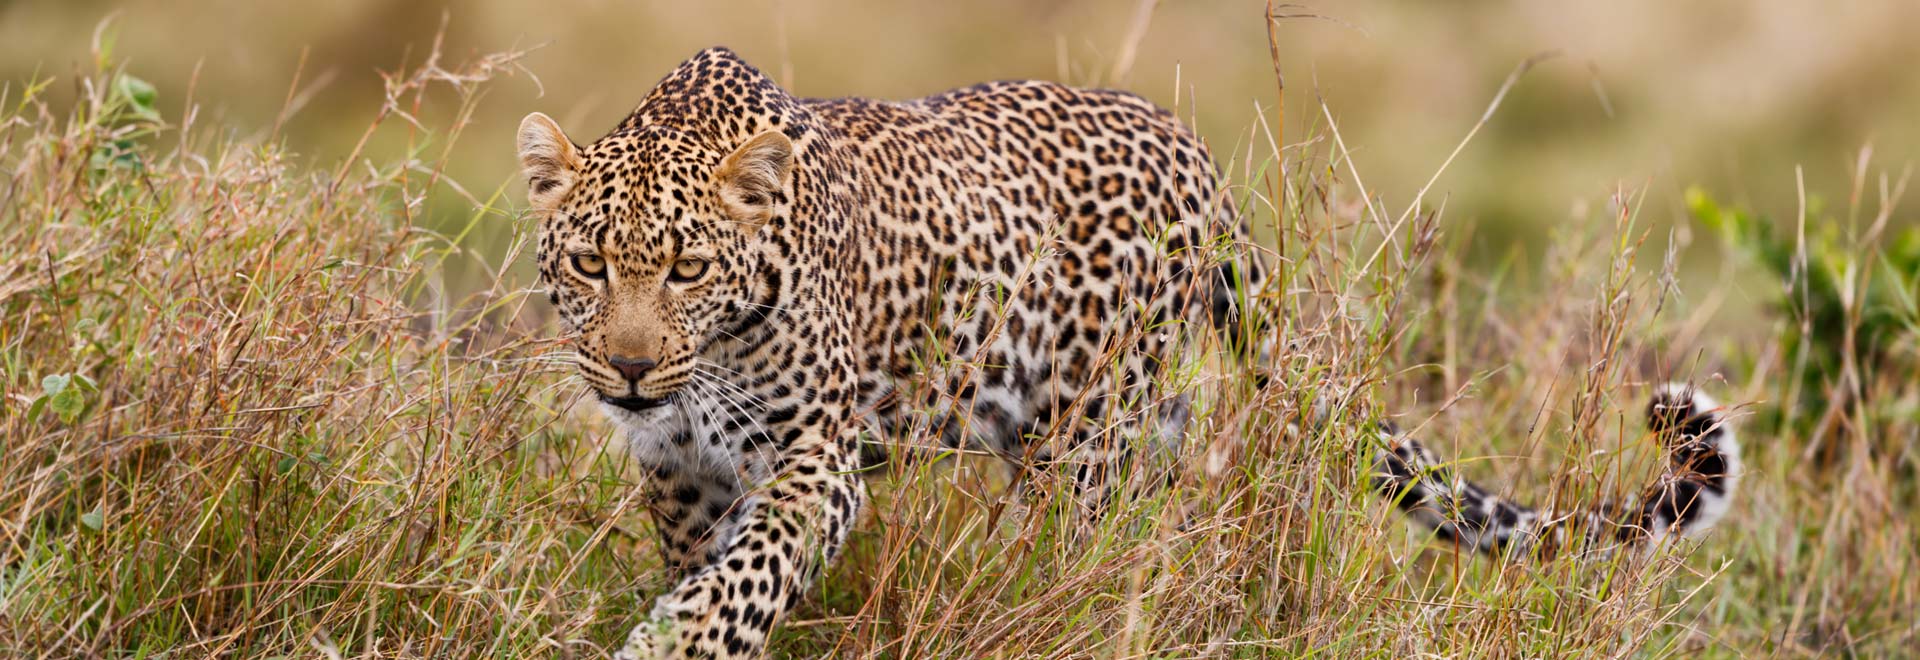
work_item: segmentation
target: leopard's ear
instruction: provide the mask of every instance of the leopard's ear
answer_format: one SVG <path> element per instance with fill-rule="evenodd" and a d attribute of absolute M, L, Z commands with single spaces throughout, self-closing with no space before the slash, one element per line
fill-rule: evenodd
<path fill-rule="evenodd" d="M 779 130 L 769 130 L 756 135 L 723 159 L 716 171 L 714 179 L 719 197 L 727 212 L 735 221 L 757 228 L 772 217 L 776 199 L 782 194 L 791 174 L 793 162 L 793 147 L 787 136 Z"/>
<path fill-rule="evenodd" d="M 584 166 L 578 149 L 551 118 L 536 111 L 524 118 L 519 128 L 517 142 L 519 157 L 529 184 L 528 198 L 530 206 L 536 210 L 549 211 L 555 208 L 578 179 Z"/>

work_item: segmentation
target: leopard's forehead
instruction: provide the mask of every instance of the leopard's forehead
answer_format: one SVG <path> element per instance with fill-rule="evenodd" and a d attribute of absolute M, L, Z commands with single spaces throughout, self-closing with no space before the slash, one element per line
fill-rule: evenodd
<path fill-rule="evenodd" d="M 653 246 L 671 247 L 720 233 L 714 222 L 722 214 L 711 192 L 713 172 L 727 154 L 757 132 L 792 125 L 798 102 L 764 75 L 723 47 L 697 53 L 661 80 L 614 131 L 582 149 L 580 178 L 554 215 L 556 228 L 589 238 L 612 257 Z"/>
<path fill-rule="evenodd" d="M 672 248 L 700 237 L 707 223 L 697 221 L 711 211 L 705 191 L 720 155 L 679 130 L 656 126 L 626 128 L 603 137 L 582 150 L 583 165 L 580 179 L 561 206 L 562 213 L 555 214 L 556 229 L 570 230 L 616 257 L 628 253 L 645 253 L 650 248 Z"/>

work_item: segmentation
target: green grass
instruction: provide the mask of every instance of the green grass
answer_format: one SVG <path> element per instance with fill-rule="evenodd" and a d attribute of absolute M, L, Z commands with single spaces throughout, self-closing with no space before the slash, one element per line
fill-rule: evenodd
<path fill-rule="evenodd" d="M 399 155 L 326 154 L 318 168 L 266 142 L 230 139 L 252 127 L 210 127 L 157 111 L 152 90 L 115 71 L 80 79 L 80 105 L 57 111 L 36 100 L 41 84 L 10 86 L 0 109 L 0 383 L 0 431 L 0 655 L 12 657 L 597 657 L 666 589 L 637 476 L 554 353 L 567 350 L 541 296 L 513 274 L 455 283 L 448 272 L 501 272 L 528 256 L 528 228 L 506 187 L 463 188 L 439 173 L 486 78 L 515 65 L 511 54 L 394 76 L 387 106 L 369 109 L 368 143 L 405 145 Z M 1805 460 L 1816 439 L 1793 424 L 1742 428 L 1750 469 L 1735 511 L 1715 534 L 1652 558 L 1505 564 L 1455 553 L 1412 530 L 1364 487 L 1376 440 L 1358 429 L 1373 416 L 1394 416 L 1479 478 L 1528 500 L 1572 502 L 1638 486 L 1655 467 L 1639 414 L 1647 383 L 1690 378 L 1732 403 L 1801 402 L 1805 379 L 1784 378 L 1779 328 L 1714 326 L 1719 291 L 1671 290 L 1672 256 L 1644 254 L 1631 191 L 1565 223 L 1545 259 L 1485 264 L 1459 261 L 1470 226 L 1452 227 L 1430 208 L 1402 215 L 1363 195 L 1359 176 L 1329 124 L 1313 135 L 1214 141 L 1239 201 L 1275 248 L 1284 297 L 1261 302 L 1275 319 L 1274 384 L 1256 391 L 1244 366 L 1197 358 L 1178 375 L 1201 405 L 1166 489 L 1139 489 L 1090 530 L 1010 493 L 999 467 L 981 458 L 912 464 L 872 478 L 875 504 L 844 559 L 777 636 L 775 656 L 1030 658 L 1898 654 L 1916 646 L 1916 384 L 1880 377 L 1822 428 L 1823 460 Z M 468 253 L 461 238 L 478 223 L 513 223 L 518 239 L 504 253 Z M 425 105 L 456 118 L 439 128 L 410 121 Z M 1913 359 L 1911 324 L 1889 353 Z M 1301 424 L 1318 407 L 1338 423 Z"/>

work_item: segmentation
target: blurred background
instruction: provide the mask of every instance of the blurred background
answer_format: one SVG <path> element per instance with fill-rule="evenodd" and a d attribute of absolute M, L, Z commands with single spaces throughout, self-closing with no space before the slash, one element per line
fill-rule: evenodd
<path fill-rule="evenodd" d="M 1138 3 L 998 0 L 979 2 L 459 2 L 350 0 L 304 3 L 204 0 L 128 3 L 16 0 L 0 6 L 0 80 L 58 77 L 51 93 L 72 98 L 74 74 L 92 67 L 95 28 L 113 16 L 110 60 L 158 86 L 163 111 L 177 119 L 190 101 L 202 107 L 201 123 L 256 141 L 278 134 L 301 158 L 332 167 L 345 158 L 381 103 L 381 72 L 417 62 L 445 20 L 448 59 L 537 46 L 523 62 L 528 74 L 491 84 L 448 169 L 480 198 L 501 187 L 519 204 L 511 135 L 518 119 L 535 109 L 555 116 L 577 141 L 586 142 L 610 129 L 672 65 L 704 47 L 727 44 L 801 95 L 909 98 L 988 79 L 1041 78 L 1130 89 L 1193 117 L 1222 161 L 1244 148 L 1261 119 L 1284 122 L 1286 142 L 1334 119 L 1368 189 L 1398 212 L 1484 111 L 1509 72 L 1531 55 L 1559 52 L 1522 78 L 1487 126 L 1438 181 L 1429 202 L 1446 201 L 1446 232 L 1473 256 L 1527 258 L 1569 220 L 1596 219 L 1615 190 L 1644 191 L 1641 218 L 1658 249 L 1673 226 L 1687 244 L 1682 267 L 1688 277 L 1725 282 L 1716 241 L 1691 239 L 1681 192 L 1696 183 L 1731 203 L 1790 218 L 1797 204 L 1795 166 L 1803 167 L 1808 189 L 1832 198 L 1841 211 L 1861 148 L 1873 146 L 1873 167 L 1899 175 L 1920 146 L 1919 3 L 1900 0 L 1818 3 L 1783 0 L 1556 2 L 1325 2 L 1287 8 L 1278 29 L 1278 60 L 1286 81 L 1284 118 L 1274 111 L 1276 86 L 1263 2 L 1178 0 L 1150 4 L 1143 33 Z M 472 202 L 450 197 L 433 202 L 428 223 L 459 224 L 473 215 Z M 471 236 L 474 254 L 497 253 L 506 232 L 504 223 Z M 406 136 L 390 131 L 377 135 L 369 153 L 399 148 Z"/>

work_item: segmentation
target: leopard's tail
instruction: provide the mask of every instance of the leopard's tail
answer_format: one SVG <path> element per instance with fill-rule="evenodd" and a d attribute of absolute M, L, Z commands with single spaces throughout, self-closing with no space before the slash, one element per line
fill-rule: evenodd
<path fill-rule="evenodd" d="M 1550 557 L 1566 549 L 1604 550 L 1627 545 L 1655 545 L 1674 536 L 1695 536 L 1715 526 L 1728 510 L 1741 474 L 1740 449 L 1726 410 L 1689 384 L 1667 384 L 1656 389 L 1648 404 L 1648 427 L 1666 452 L 1668 462 L 1654 483 L 1627 501 L 1604 502 L 1573 510 L 1549 511 L 1523 505 L 1460 478 L 1419 440 L 1400 436 L 1388 423 L 1379 432 L 1390 448 L 1380 453 L 1372 477 L 1373 487 L 1414 520 L 1433 530 L 1438 538 L 1485 553 L 1512 556 L 1529 555 Z"/>

